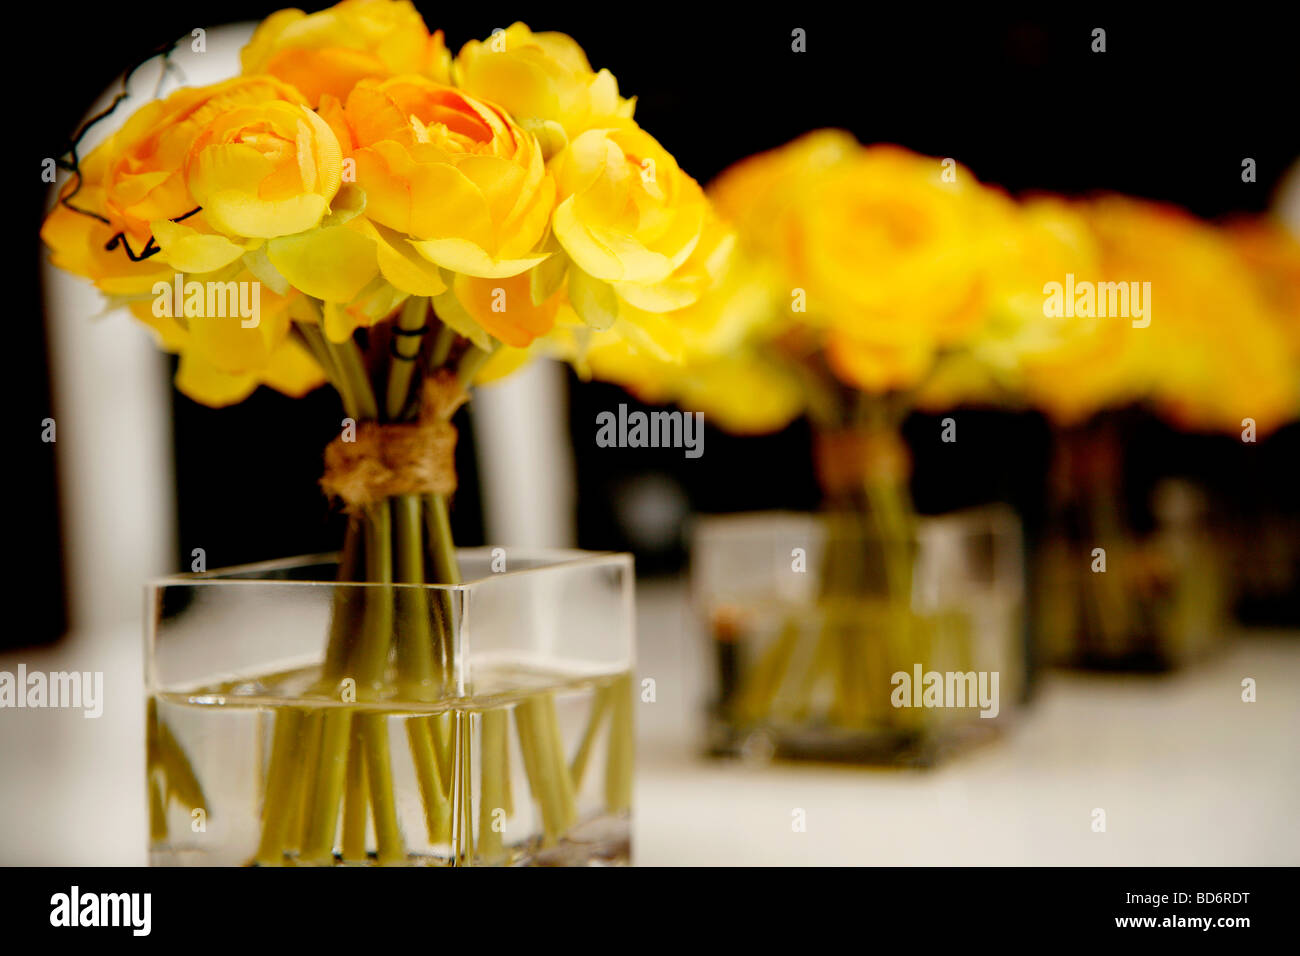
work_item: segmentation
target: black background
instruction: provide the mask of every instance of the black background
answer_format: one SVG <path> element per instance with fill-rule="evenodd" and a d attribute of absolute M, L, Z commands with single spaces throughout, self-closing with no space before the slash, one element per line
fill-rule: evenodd
<path fill-rule="evenodd" d="M 703 183 L 733 161 L 821 126 L 845 126 L 865 142 L 891 141 L 931 155 L 956 157 L 983 179 L 1017 192 L 1114 190 L 1176 202 L 1207 218 L 1265 209 L 1278 178 L 1300 154 L 1292 25 L 1253 6 L 1237 12 L 1150 16 L 1128 13 L 965 15 L 926 5 L 915 17 L 887 18 L 872 8 L 802 4 L 780 11 L 756 4 L 726 12 L 693 4 L 461 4 L 419 4 L 431 28 L 444 28 L 451 49 L 520 18 L 535 28 L 567 31 L 638 100 L 637 118 Z M 278 3 L 145 1 L 125 4 L 49 5 L 34 32 L 8 38 L 35 82 L 8 97 L 11 133 L 22 142 L 5 157 L 20 166 L 7 177 L 20 223 L 10 229 L 11 329 L 18 339 L 6 379 L 15 387 L 11 417 L 21 427 L 5 552 L 35 614 L 29 626 L 0 633 L 0 644 L 55 638 L 62 631 L 62 586 L 52 446 L 39 443 L 39 420 L 50 414 L 35 236 L 49 196 L 38 175 L 42 158 L 58 154 L 94 99 L 143 54 L 198 27 L 265 17 Z M 236 409 L 210 410 L 175 396 L 180 556 L 202 545 L 212 567 L 336 547 L 340 525 L 315 489 L 320 453 L 342 414 L 326 391 L 296 402 L 263 389 Z M 581 546 L 595 548 L 637 546 L 619 519 L 628 483 L 655 471 L 680 484 L 693 507 L 705 512 L 814 505 L 806 428 L 797 424 L 778 435 L 740 440 L 709 429 L 704 458 L 687 461 L 678 450 L 594 449 L 595 414 L 629 399 L 615 388 L 574 383 L 571 415 L 578 462 Z M 998 499 L 1016 502 L 1033 530 L 1039 518 L 1048 429 L 1035 415 L 962 412 L 960 442 L 940 446 L 937 421 L 915 415 L 906 428 L 917 462 L 916 498 L 924 511 Z M 1294 426 L 1256 448 L 1224 437 L 1178 438 L 1146 421 L 1129 459 L 1136 476 L 1192 472 L 1244 510 L 1293 510 L 1299 432 Z M 453 515 L 459 542 L 479 544 L 482 533 L 468 429 L 462 429 L 462 486 Z M 679 543 L 637 554 L 645 571 L 675 569 L 684 555 Z M 1257 159 L 1258 182 L 1241 182 L 1241 160 Z M 1107 29 L 1107 52 L 1089 50 L 1094 27 Z M 791 30 L 807 30 L 807 53 L 791 52 Z"/>

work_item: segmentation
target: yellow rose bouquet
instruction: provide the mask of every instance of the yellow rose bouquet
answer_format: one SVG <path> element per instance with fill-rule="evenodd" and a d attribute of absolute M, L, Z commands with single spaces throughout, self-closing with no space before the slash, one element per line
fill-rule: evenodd
<path fill-rule="evenodd" d="M 41 232 L 57 266 L 83 276 L 153 329 L 161 346 L 179 355 L 176 388 L 197 401 L 216 407 L 240 401 L 261 384 L 295 396 L 326 383 L 338 391 L 346 417 L 341 435 L 325 450 L 322 488 L 351 515 L 337 579 L 380 586 L 337 590 L 324 657 L 314 671 L 262 679 L 269 698 L 306 681 L 296 706 L 274 706 L 253 860 L 259 864 L 361 862 L 495 862 L 536 859 L 584 844 L 573 834 L 590 816 L 622 822 L 608 858 L 625 859 L 632 749 L 629 656 L 621 672 L 588 679 L 590 706 L 571 751 L 557 719 L 557 696 L 527 674 L 480 680 L 491 700 L 453 714 L 444 705 L 448 688 L 460 680 L 461 572 L 450 532 L 448 502 L 456 488 L 453 417 L 472 384 L 510 371 L 542 335 L 638 335 L 638 326 L 617 314 L 625 300 L 662 313 L 698 296 L 684 270 L 711 218 L 703 191 L 635 120 L 611 73 L 593 70 L 573 39 L 516 24 L 452 55 L 407 0 L 346 0 L 317 14 L 283 9 L 262 22 L 241 54 L 242 75 L 147 103 L 86 157 L 71 156 L 72 172 Z M 204 808 L 203 780 L 159 708 L 150 713 L 150 789 L 156 847 L 168 848 L 169 807 Z M 390 752 L 386 716 L 405 708 L 409 760 Z M 402 780 L 416 783 L 422 835 L 407 820 Z M 510 763 L 522 759 L 528 794 L 515 801 Z M 592 799 L 589 767 L 603 766 L 604 788 Z"/>
<path fill-rule="evenodd" d="M 1032 244 L 1038 255 L 1023 258 L 1042 279 L 1042 294 L 1017 313 L 1007 306 L 999 338 L 986 346 L 1009 357 L 997 392 L 976 376 L 952 377 L 937 398 L 947 402 L 989 398 L 1043 409 L 1053 424 L 1054 453 L 1049 481 L 1050 531 L 1037 563 L 1042 592 L 1038 636 L 1052 659 L 1091 666 L 1163 669 L 1201 653 L 1223 636 L 1227 605 L 1223 544 L 1206 524 L 1206 495 L 1185 479 L 1166 479 L 1155 487 L 1151 504 L 1155 532 L 1138 535 L 1123 477 L 1124 447 L 1135 435 L 1134 407 L 1141 406 L 1181 431 L 1225 434 L 1252 444 L 1294 417 L 1300 400 L 1295 343 L 1297 282 L 1295 240 L 1255 222 L 1220 229 L 1172 206 L 1108 195 L 1078 201 L 1038 198 L 1024 203 L 1026 218 L 1040 235 Z"/>
<path fill-rule="evenodd" d="M 990 720 L 965 720 L 974 710 L 940 716 L 921 682 L 947 671 L 1000 673 L 1004 708 L 1019 695 L 1019 583 L 1006 581 L 1020 556 L 1014 521 L 996 509 L 934 525 L 916 517 L 909 495 L 910 459 L 899 426 L 943 357 L 972 351 L 986 333 L 1018 222 L 1015 204 L 955 164 L 888 146 L 863 147 L 845 132 L 821 131 L 733 166 L 708 188 L 717 213 L 669 288 L 698 291 L 694 300 L 670 309 L 629 294 L 618 311 L 625 333 L 594 331 L 573 319 L 559 322 L 541 345 L 561 350 L 583 374 L 623 385 L 646 402 L 676 402 L 735 433 L 771 432 L 806 414 L 814 429 L 814 467 L 824 493 L 824 514 L 809 521 L 794 517 L 775 532 L 761 519 L 722 519 L 702 525 L 695 551 L 697 592 L 706 609 L 719 680 L 712 748 L 728 753 L 753 751 L 849 759 L 928 760 L 950 742 L 991 726 Z M 983 543 L 1003 586 L 979 621 L 955 597 L 976 571 L 963 557 Z"/>
<path fill-rule="evenodd" d="M 921 518 L 909 499 L 910 460 L 899 426 L 913 408 L 942 413 L 965 402 L 1037 407 L 1061 426 L 1052 484 L 1063 500 L 1058 515 L 1078 533 L 1045 548 L 1038 577 L 1054 584 L 1038 626 L 1049 643 L 1077 646 L 1080 627 L 1113 649 L 1159 618 L 1173 647 L 1188 649 L 1216 626 L 1223 606 L 1209 540 L 1191 520 L 1197 497 L 1184 483 L 1165 486 L 1156 504 L 1167 525 L 1158 548 L 1140 547 L 1120 533 L 1119 451 L 1106 410 L 1146 403 L 1179 428 L 1272 429 L 1292 415 L 1296 399 L 1294 321 L 1279 321 L 1289 301 L 1294 316 L 1294 261 L 1259 229 L 1240 228 L 1233 246 L 1223 234 L 1178 210 L 1114 196 L 1079 202 L 1044 196 L 1015 202 L 950 159 L 920 157 L 895 146 L 862 146 L 844 132 L 820 131 L 731 167 L 710 186 L 719 240 L 695 249 L 701 296 L 688 306 L 649 315 L 625 304 L 619 314 L 638 334 L 616 336 L 561 322 L 548 337 L 588 375 L 622 384 L 647 402 L 674 401 L 735 432 L 770 432 L 805 414 L 814 428 L 813 460 L 826 505 L 820 521 L 785 520 L 779 531 L 734 519 L 710 523 L 696 539 L 696 583 L 708 619 L 719 680 L 714 746 L 718 751 L 923 761 L 990 720 L 962 720 L 948 691 L 930 677 L 999 675 L 1003 711 L 1016 701 L 1022 669 L 1019 540 L 1009 516 L 996 512 Z M 1107 553 L 1110 574 L 1092 574 L 1093 547 Z M 936 442 L 956 440 L 956 418 L 944 418 Z M 802 555 L 815 539 L 819 560 Z"/>

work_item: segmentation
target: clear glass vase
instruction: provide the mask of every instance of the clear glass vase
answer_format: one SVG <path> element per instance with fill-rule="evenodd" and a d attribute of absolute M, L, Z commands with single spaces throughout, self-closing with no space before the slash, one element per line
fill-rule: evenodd
<path fill-rule="evenodd" d="M 1019 523 L 1010 509 L 993 507 L 918 519 L 904 550 L 909 568 L 907 594 L 882 588 L 877 558 L 897 542 L 883 542 L 867 522 L 848 526 L 834 514 L 770 513 L 707 518 L 696 524 L 692 552 L 692 598 L 703 620 L 716 689 L 710 705 L 709 748 L 713 754 L 765 759 L 774 757 L 927 766 L 956 749 L 986 738 L 1011 720 L 1023 694 L 1026 666 L 1023 554 Z"/>
<path fill-rule="evenodd" d="M 1038 564 L 1037 630 L 1049 661 L 1065 666 L 1096 670 L 1157 673 L 1183 666 L 1211 652 L 1226 636 L 1230 600 L 1224 556 L 1228 548 L 1208 523 L 1205 493 L 1185 479 L 1164 479 L 1154 488 L 1151 512 L 1155 528 L 1137 531 L 1116 502 L 1119 495 L 1084 495 L 1076 507 L 1058 514 L 1041 549 Z"/>
<path fill-rule="evenodd" d="M 629 555 L 473 549 L 458 552 L 464 583 L 458 586 L 337 583 L 334 557 L 306 558 L 159 580 L 150 585 L 146 640 L 151 861 L 156 865 L 600 865 L 628 863 L 633 756 L 633 570 Z M 356 631 L 362 648 L 378 614 L 388 629 L 370 680 L 356 667 L 327 659 L 327 634 Z M 402 656 L 418 654 L 434 664 L 423 669 L 399 666 Z M 437 622 L 434 652 L 428 654 L 428 620 Z"/>
<path fill-rule="evenodd" d="M 1183 665 L 1213 650 L 1225 636 L 1230 598 L 1225 554 L 1230 549 L 1210 520 L 1209 496 L 1195 483 L 1182 477 L 1165 477 L 1153 481 L 1126 468 L 1125 447 L 1142 440 L 1141 418 L 1116 412 L 1086 424 L 1056 431 L 1050 476 L 1048 526 L 1035 560 L 1036 632 L 1045 658 L 1055 664 L 1101 670 L 1159 672 Z"/>

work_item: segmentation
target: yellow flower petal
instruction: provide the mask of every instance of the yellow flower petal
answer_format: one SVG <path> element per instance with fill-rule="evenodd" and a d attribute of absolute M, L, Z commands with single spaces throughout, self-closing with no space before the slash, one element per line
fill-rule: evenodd
<path fill-rule="evenodd" d="M 155 220 L 151 225 L 156 243 L 162 251 L 160 257 L 179 272 L 190 274 L 203 274 L 221 269 L 237 260 L 248 250 L 243 244 L 234 242 L 222 235 L 201 233 L 183 223 L 174 223 L 168 220 Z"/>
<path fill-rule="evenodd" d="M 269 260 L 291 285 L 312 297 L 331 302 L 351 302 L 379 271 L 375 243 L 359 231 L 348 226 L 337 226 L 271 240 L 267 249 Z"/>
<path fill-rule="evenodd" d="M 449 270 L 465 275 L 486 278 L 506 278 L 520 274 L 546 260 L 550 254 L 544 254 L 512 259 L 496 259 L 471 241 L 455 238 L 426 240 L 413 240 L 411 244 L 429 261 Z"/>

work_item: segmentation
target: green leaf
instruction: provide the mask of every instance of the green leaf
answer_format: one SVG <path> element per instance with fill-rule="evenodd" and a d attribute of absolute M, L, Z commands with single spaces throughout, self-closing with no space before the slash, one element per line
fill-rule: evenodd
<path fill-rule="evenodd" d="M 618 318 L 618 298 L 612 286 L 589 275 L 575 265 L 569 269 L 568 276 L 569 298 L 575 310 L 586 325 L 598 331 L 602 331 L 611 327 Z"/>
<path fill-rule="evenodd" d="M 551 252 L 550 257 L 535 267 L 529 274 L 530 286 L 530 298 L 534 306 L 539 306 L 554 295 L 563 285 L 569 261 L 557 242 L 552 237 L 543 249 Z"/>

